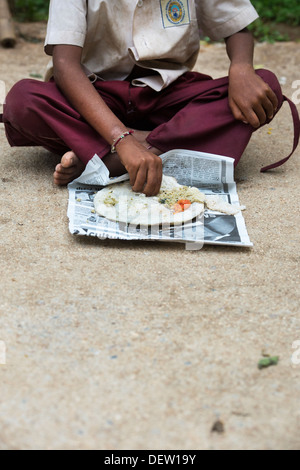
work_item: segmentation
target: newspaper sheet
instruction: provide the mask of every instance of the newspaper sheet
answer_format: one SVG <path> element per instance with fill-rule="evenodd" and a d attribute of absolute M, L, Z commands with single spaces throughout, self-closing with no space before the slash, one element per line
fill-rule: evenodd
<path fill-rule="evenodd" d="M 89 163 L 81 176 L 69 184 L 69 205 L 68 209 L 69 227 L 71 234 L 97 237 L 101 239 L 142 240 L 154 240 L 185 243 L 188 250 L 196 250 L 202 248 L 203 244 L 223 245 L 249 247 L 253 246 L 249 238 L 242 213 L 232 216 L 207 210 L 200 216 L 187 223 L 180 225 L 173 225 L 139 226 L 111 221 L 95 213 L 93 200 L 97 192 L 107 185 L 121 182 L 129 179 L 128 173 L 116 178 L 110 178 L 108 169 L 96 154 Z M 164 175 L 175 177 L 178 182 L 183 185 L 196 187 L 208 197 L 213 197 L 217 196 L 234 205 L 240 204 L 234 179 L 234 159 L 227 157 L 179 149 L 170 151 L 162 155 Z"/>

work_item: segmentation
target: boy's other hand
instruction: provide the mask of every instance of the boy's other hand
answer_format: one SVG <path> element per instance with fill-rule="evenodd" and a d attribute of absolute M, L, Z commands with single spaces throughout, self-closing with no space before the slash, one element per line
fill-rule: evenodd
<path fill-rule="evenodd" d="M 161 158 L 145 148 L 142 144 L 138 142 L 135 138 L 130 136 L 118 144 L 117 151 L 120 159 L 130 176 L 130 181 L 133 191 L 143 193 L 147 196 L 153 196 L 157 195 L 161 187 L 162 175 L 162 162 Z"/>
<path fill-rule="evenodd" d="M 236 64 L 231 66 L 229 74 L 229 105 L 234 116 L 238 120 L 257 128 L 266 123 L 266 121 L 273 118 L 278 106 L 278 101 L 276 96 L 272 89 L 264 82 L 260 76 L 256 74 L 254 68 L 250 65 L 244 65 Z"/>

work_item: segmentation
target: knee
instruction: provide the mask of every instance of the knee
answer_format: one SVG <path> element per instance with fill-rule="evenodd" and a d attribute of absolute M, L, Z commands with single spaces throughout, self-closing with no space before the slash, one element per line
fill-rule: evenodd
<path fill-rule="evenodd" d="M 23 79 L 15 84 L 9 92 L 6 98 L 4 110 L 5 118 L 8 121 L 13 124 L 26 123 L 26 121 L 29 117 L 31 113 L 33 105 L 35 92 L 36 84 L 35 82 L 40 83 L 34 80 L 28 79 Z"/>
<path fill-rule="evenodd" d="M 270 86 L 270 87 L 276 95 L 278 100 L 278 108 L 282 105 L 283 99 L 282 89 L 276 76 L 274 73 L 268 70 L 262 69 L 260 69 L 255 72 Z"/>

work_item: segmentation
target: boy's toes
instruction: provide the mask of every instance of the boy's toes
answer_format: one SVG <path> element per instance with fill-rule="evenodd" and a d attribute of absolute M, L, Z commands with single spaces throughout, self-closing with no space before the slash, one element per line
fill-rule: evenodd
<path fill-rule="evenodd" d="M 66 185 L 81 175 L 83 171 L 85 166 L 73 152 L 69 151 L 63 156 L 60 163 L 56 166 L 53 176 L 53 180 L 54 184 L 59 185 Z"/>
<path fill-rule="evenodd" d="M 70 151 L 63 155 L 63 156 L 61 160 L 61 164 L 62 168 L 66 169 L 74 166 L 80 162 L 80 161 L 76 155 L 71 151 Z"/>

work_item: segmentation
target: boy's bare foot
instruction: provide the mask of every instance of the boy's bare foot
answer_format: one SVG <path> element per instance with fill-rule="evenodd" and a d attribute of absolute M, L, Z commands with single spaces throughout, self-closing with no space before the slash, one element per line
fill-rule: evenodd
<path fill-rule="evenodd" d="M 76 155 L 73 151 L 69 151 L 64 154 L 61 160 L 61 163 L 56 166 L 55 171 L 53 177 L 54 184 L 64 186 L 62 185 L 66 185 L 81 175 L 85 168 L 85 166 L 82 162 Z M 124 167 L 121 163 L 117 154 L 109 154 L 103 158 L 103 161 L 108 168 L 111 176 L 119 176 L 127 172 Z M 147 137 L 150 131 L 143 131 L 135 130 L 135 136 L 138 141 L 148 149 L 149 145 L 146 140 Z M 151 147 L 151 152 L 157 155 L 161 155 L 161 151 L 155 148 Z"/>
<path fill-rule="evenodd" d="M 54 180 L 54 184 L 59 185 L 66 185 L 81 175 L 85 168 L 84 164 L 76 155 L 73 151 L 69 151 L 63 155 L 62 160 L 61 158 L 61 163 L 56 166 L 55 171 L 53 176 Z"/>
<path fill-rule="evenodd" d="M 127 172 L 125 168 L 122 164 L 117 153 L 110 153 L 108 154 L 102 158 L 103 163 L 104 163 L 109 171 L 110 177 L 114 177 L 123 175 Z"/>

